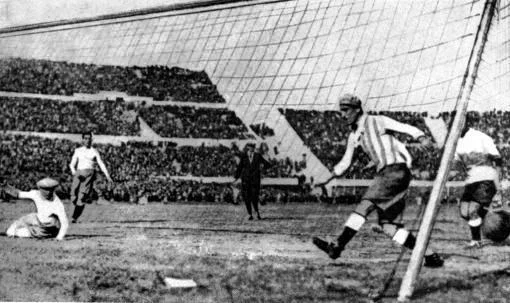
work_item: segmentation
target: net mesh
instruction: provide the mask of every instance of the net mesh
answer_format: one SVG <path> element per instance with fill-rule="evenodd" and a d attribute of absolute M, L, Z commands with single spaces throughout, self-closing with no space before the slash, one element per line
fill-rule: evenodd
<path fill-rule="evenodd" d="M 454 109 L 479 24 L 485 2 L 479 0 L 421 1 L 369 0 L 362 1 L 344 0 L 299 0 L 295 1 L 256 1 L 232 3 L 92 22 L 66 25 L 0 34 L 0 57 L 17 57 L 100 64 L 137 66 L 158 65 L 177 66 L 194 70 L 205 70 L 229 105 L 247 124 L 263 122 L 276 130 L 275 140 L 282 151 L 294 152 L 296 157 L 304 153 L 313 154 L 287 120 L 279 109 L 320 110 L 333 109 L 339 96 L 345 93 L 353 93 L 360 97 L 367 111 L 402 111 L 427 112 L 432 115 Z M 505 98 L 509 89 L 509 0 L 503 0 L 498 3 L 498 13 L 493 22 L 472 96 L 471 109 L 480 110 L 506 107 Z M 315 174 L 324 173 L 325 169 L 318 169 Z M 320 166 L 322 162 L 318 161 L 311 166 Z"/>
<path fill-rule="evenodd" d="M 261 112 L 253 114 L 261 120 L 273 106 L 288 106 L 324 109 L 325 105 L 333 105 L 339 95 L 345 92 L 355 93 L 363 99 L 369 110 L 402 110 L 425 111 L 449 110 L 453 107 L 472 46 L 484 2 L 471 0 L 445 1 L 351 1 L 309 1 L 251 2 L 243 5 L 235 4 L 109 21 L 74 25 L 3 35 L 0 56 L 12 56 L 116 65 L 149 65 L 158 64 L 204 70 L 211 76 L 232 106 L 243 107 L 256 105 Z M 504 53 L 505 46 L 495 37 L 493 48 L 496 53 Z M 508 6 L 501 5 L 501 22 L 507 22 Z M 506 72 L 502 71 L 492 77 L 502 77 Z"/>

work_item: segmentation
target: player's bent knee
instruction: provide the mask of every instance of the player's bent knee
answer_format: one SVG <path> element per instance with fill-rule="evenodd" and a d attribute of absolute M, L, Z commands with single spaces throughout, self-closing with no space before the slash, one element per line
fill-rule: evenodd
<path fill-rule="evenodd" d="M 386 224 L 382 224 L 382 229 L 385 234 L 391 237 L 393 237 L 397 231 L 398 229 L 398 227 L 396 225 L 392 224 L 388 224 L 384 223 Z"/>
<path fill-rule="evenodd" d="M 376 207 L 374 203 L 368 200 L 362 200 L 358 205 L 355 210 L 354 212 L 364 217 L 368 217 L 368 215 L 376 209 Z"/>
<path fill-rule="evenodd" d="M 16 224 L 14 223 L 10 226 L 9 226 L 6 232 L 6 235 L 9 237 L 13 237 L 15 236 L 16 228 Z"/>
<path fill-rule="evenodd" d="M 24 228 L 19 228 L 15 230 L 15 236 L 21 238 L 30 238 L 32 235 L 28 228 L 22 227 Z"/>
<path fill-rule="evenodd" d="M 474 202 L 461 202 L 460 207 L 460 215 L 464 220 L 468 221 L 479 218 L 479 214 L 478 214 L 480 206 L 478 203 Z"/>

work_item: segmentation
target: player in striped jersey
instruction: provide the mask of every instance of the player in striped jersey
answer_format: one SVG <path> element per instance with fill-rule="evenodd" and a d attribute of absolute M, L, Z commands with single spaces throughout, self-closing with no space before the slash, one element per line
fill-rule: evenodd
<path fill-rule="evenodd" d="M 342 159 L 334 168 L 334 173 L 332 178 L 339 177 L 345 173 L 351 164 L 353 155 L 357 147 L 361 147 L 369 156 L 377 171 L 372 184 L 365 193 L 355 211 L 348 217 L 343 230 L 336 243 L 330 243 L 317 237 L 313 237 L 313 243 L 320 249 L 327 253 L 331 259 L 335 259 L 339 257 L 344 248 L 360 229 L 365 222 L 368 215 L 374 211 L 378 214 L 380 227 L 384 233 L 388 235 L 400 245 L 413 249 L 415 245 L 415 237 L 396 220 L 403 212 L 405 205 L 405 197 L 411 178 L 410 170 L 412 159 L 404 144 L 396 139 L 390 132 L 398 132 L 407 134 L 418 140 L 423 148 L 431 144 L 430 139 L 420 130 L 415 127 L 401 123 L 385 116 L 368 115 L 363 112 L 360 99 L 352 95 L 343 95 L 339 101 L 341 115 L 351 127 L 346 150 Z M 425 255 L 425 267 L 441 267 L 444 262 L 438 254 L 428 249 Z"/>

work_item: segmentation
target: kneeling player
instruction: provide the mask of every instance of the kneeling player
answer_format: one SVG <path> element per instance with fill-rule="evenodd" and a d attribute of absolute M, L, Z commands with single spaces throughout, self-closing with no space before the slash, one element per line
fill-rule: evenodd
<path fill-rule="evenodd" d="M 337 243 L 329 243 L 315 236 L 313 242 L 317 247 L 325 252 L 333 259 L 338 258 L 346 245 L 360 229 L 365 222 L 368 215 L 374 211 L 378 212 L 380 228 L 400 245 L 413 250 L 415 243 L 415 237 L 400 224 L 395 221 L 405 208 L 405 195 L 411 180 L 411 174 L 410 170 L 411 158 L 405 146 L 392 135 L 394 131 L 407 134 L 419 140 L 422 145 L 427 146 L 431 143 L 421 130 L 407 124 L 403 124 L 385 116 L 365 115 L 361 107 L 361 101 L 356 97 L 349 94 L 340 98 L 339 104 L 342 117 L 351 127 L 346 150 L 342 160 L 334 167 L 334 177 L 341 176 L 350 167 L 354 151 L 357 147 L 361 147 L 368 155 L 377 168 L 377 172 L 372 185 L 367 191 L 355 211 L 350 215 L 345 224 L 343 232 L 338 238 Z M 444 262 L 438 254 L 433 252 L 429 249 L 425 255 L 425 267 L 441 267 Z"/>
<path fill-rule="evenodd" d="M 481 226 L 488 209 L 495 198 L 500 200 L 500 177 L 502 173 L 502 159 L 498 150 L 492 138 L 485 134 L 477 130 L 473 129 L 466 123 L 457 144 L 455 159 L 464 165 L 467 170 L 468 177 L 467 177 L 463 195 L 460 204 L 460 215 L 466 221 L 470 228 L 472 240 L 466 248 L 477 248 L 481 247 Z"/>
<path fill-rule="evenodd" d="M 37 213 L 31 213 L 24 216 L 12 223 L 5 233 L 10 237 L 31 238 L 55 238 L 58 240 L 63 240 L 68 228 L 68 221 L 63 203 L 55 193 L 55 189 L 58 185 L 58 182 L 49 178 L 44 178 L 37 183 L 38 189 L 25 192 L 12 188 L 5 189 L 6 193 L 13 198 L 24 199 L 31 199 L 35 204 L 37 209 Z"/>

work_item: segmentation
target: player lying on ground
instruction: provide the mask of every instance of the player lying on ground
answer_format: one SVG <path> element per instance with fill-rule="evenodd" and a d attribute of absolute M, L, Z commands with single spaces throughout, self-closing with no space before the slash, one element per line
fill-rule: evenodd
<path fill-rule="evenodd" d="M 333 259 L 338 258 L 345 247 L 360 229 L 365 222 L 368 215 L 374 211 L 378 213 L 378 222 L 383 232 L 391 237 L 398 244 L 411 249 L 415 247 L 415 237 L 396 220 L 403 212 L 405 207 L 405 197 L 411 178 L 410 168 L 412 160 L 405 146 L 392 135 L 392 131 L 408 134 L 419 140 L 422 146 L 429 146 L 431 142 L 422 131 L 412 126 L 398 122 L 385 116 L 368 115 L 363 112 L 360 99 L 352 94 L 340 97 L 339 104 L 341 114 L 351 128 L 345 153 L 341 161 L 335 166 L 333 178 L 343 175 L 350 166 L 355 149 L 360 147 L 366 152 L 377 169 L 372 185 L 368 188 L 354 212 L 348 217 L 343 230 L 336 243 L 329 243 L 317 237 L 313 237 L 313 242 L 317 247 L 325 252 Z M 438 254 L 428 249 L 425 255 L 425 267 L 441 267 L 444 262 Z"/>
<path fill-rule="evenodd" d="M 471 232 L 472 239 L 466 248 L 481 248 L 481 227 L 488 208 L 494 200 L 501 205 L 501 190 L 500 179 L 502 175 L 502 159 L 498 150 L 491 137 L 477 130 L 471 128 L 467 121 L 458 141 L 455 156 L 456 164 L 467 171 L 467 177 L 463 195 L 459 204 L 461 217 L 466 220 Z M 469 123 L 476 123 L 476 121 L 472 121 Z M 453 177 L 455 173 L 449 176 Z"/>
<path fill-rule="evenodd" d="M 37 213 L 31 213 L 24 216 L 12 223 L 6 231 L 7 236 L 11 237 L 30 238 L 55 238 L 62 241 L 68 229 L 68 221 L 64 206 L 60 199 L 55 193 L 55 189 L 58 185 L 58 182 L 50 178 L 45 178 L 37 182 L 38 190 L 25 191 L 21 191 L 12 187 L 5 188 L 4 190 L 8 196 L 17 199 L 30 199 L 34 202 L 37 209 Z"/>

